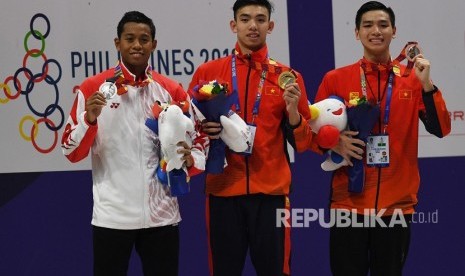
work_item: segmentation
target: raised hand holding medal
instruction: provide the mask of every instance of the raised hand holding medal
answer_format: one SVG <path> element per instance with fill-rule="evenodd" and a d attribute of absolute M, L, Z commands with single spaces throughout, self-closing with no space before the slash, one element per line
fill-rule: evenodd
<path fill-rule="evenodd" d="M 293 70 L 289 70 L 291 71 L 286 71 L 281 73 L 278 78 L 278 86 L 284 90 L 283 98 L 286 103 L 286 109 L 289 115 L 289 123 L 293 126 L 297 125 L 300 121 L 300 114 L 298 111 L 298 105 L 300 98 L 301 94 L 300 89 L 297 83 L 296 84 L 297 77 Z"/>
<path fill-rule="evenodd" d="M 404 59 L 407 59 L 407 66 L 403 74 L 402 73 L 402 77 L 406 77 L 409 76 L 411 71 L 414 66 L 414 58 L 423 53 L 418 45 L 418 42 L 412 41 L 406 44 L 399 55 L 394 61 L 394 64 L 398 66 Z"/>

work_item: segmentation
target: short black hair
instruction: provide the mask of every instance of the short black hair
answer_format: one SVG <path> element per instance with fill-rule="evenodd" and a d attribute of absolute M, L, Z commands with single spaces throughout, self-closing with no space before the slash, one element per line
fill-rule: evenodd
<path fill-rule="evenodd" d="M 148 25 L 151 31 L 152 38 L 154 41 L 155 37 L 156 29 L 154 24 L 152 20 L 144 14 L 138 11 L 130 11 L 125 13 L 118 24 L 117 29 L 117 34 L 118 38 L 121 38 L 121 36 L 125 24 L 131 22 L 140 23 Z"/>
<path fill-rule="evenodd" d="M 383 4 L 377 1 L 369 1 L 362 5 L 357 12 L 355 20 L 356 27 L 357 31 L 360 27 L 361 21 L 362 16 L 367 12 L 376 10 L 380 10 L 386 12 L 389 16 L 392 27 L 395 27 L 395 15 L 393 10 L 389 7 L 387 7 Z"/>
<path fill-rule="evenodd" d="M 268 10 L 269 16 L 269 18 L 271 18 L 271 14 L 274 10 L 274 6 L 267 0 L 236 0 L 236 1 L 233 6 L 234 18 L 236 20 L 237 11 L 243 7 L 245 6 L 256 5 L 264 7 Z"/>

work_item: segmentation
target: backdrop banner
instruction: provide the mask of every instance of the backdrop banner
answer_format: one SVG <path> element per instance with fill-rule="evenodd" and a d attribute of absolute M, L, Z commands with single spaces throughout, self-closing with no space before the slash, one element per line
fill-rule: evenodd
<path fill-rule="evenodd" d="M 232 1 L 210 1 L 206 0 L 188 1 L 175 0 L 171 1 L 65 1 L 43 0 L 34 1 L 26 5 L 22 2 L 7 0 L 0 11 L 0 32 L 2 36 L 2 54 L 0 58 L 0 125 L 2 141 L 0 148 L 0 173 L 11 172 L 57 171 L 90 169 L 90 157 L 75 165 L 68 162 L 62 154 L 60 145 L 61 137 L 78 86 L 85 78 L 114 66 L 119 58 L 114 45 L 117 24 L 126 11 L 139 10 L 154 20 L 158 45 L 152 56 L 151 62 L 154 69 L 178 81 L 187 89 L 191 77 L 198 65 L 206 61 L 229 55 L 235 46 L 236 36 L 229 27 L 229 22 L 233 18 Z M 277 26 L 269 37 L 270 56 L 289 65 L 289 49 L 286 1 L 276 1 L 272 18 Z"/>

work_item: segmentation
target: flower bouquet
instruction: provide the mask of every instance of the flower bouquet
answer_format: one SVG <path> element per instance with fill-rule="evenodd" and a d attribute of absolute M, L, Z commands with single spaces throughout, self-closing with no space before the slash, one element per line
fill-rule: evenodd
<path fill-rule="evenodd" d="M 216 122 L 220 123 L 220 116 L 228 116 L 229 111 L 235 100 L 235 92 L 229 92 L 227 84 L 214 80 L 212 81 L 202 81 L 192 89 L 191 94 L 193 103 L 202 114 L 207 122 Z M 225 165 L 225 153 L 226 143 L 221 139 L 212 139 L 210 142 L 210 146 L 207 158 L 206 169 L 204 170 L 208 173 L 222 173 Z"/>
<path fill-rule="evenodd" d="M 350 130 L 360 132 L 354 137 L 366 142 L 367 138 L 370 134 L 380 115 L 380 110 L 379 106 L 368 101 L 364 95 L 362 98 L 355 98 L 350 100 L 347 106 L 348 129 Z M 348 192 L 359 193 L 363 192 L 365 177 L 364 164 L 364 160 L 352 159 L 353 166 L 349 168 L 349 181 Z"/>

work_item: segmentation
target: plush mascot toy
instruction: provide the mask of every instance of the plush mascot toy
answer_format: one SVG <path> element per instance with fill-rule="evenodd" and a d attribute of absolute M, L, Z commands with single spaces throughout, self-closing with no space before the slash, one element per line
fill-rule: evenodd
<path fill-rule="evenodd" d="M 236 152 L 242 152 L 246 150 L 249 146 L 250 132 L 249 128 L 240 116 L 234 112 L 230 110 L 228 116 L 220 115 L 220 121 L 223 128 L 219 135 L 225 144 L 232 150 Z"/>
<path fill-rule="evenodd" d="M 162 153 L 164 158 L 167 163 L 167 167 L 166 169 L 168 172 L 174 169 L 181 169 L 183 164 L 182 158 L 183 154 L 177 153 L 178 145 L 179 142 L 186 141 L 191 147 L 192 141 L 187 133 L 194 132 L 194 127 L 193 123 L 188 117 L 184 115 L 180 107 L 176 105 L 170 105 L 166 107 L 159 113 L 158 122 L 159 139 L 160 139 Z"/>
<path fill-rule="evenodd" d="M 182 154 L 176 153 L 179 148 L 178 143 L 184 141 L 190 146 L 192 145 L 192 140 L 189 133 L 194 131 L 194 127 L 193 123 L 185 114 L 189 109 L 189 102 L 175 103 L 163 107 L 157 104 L 154 105 L 152 109 L 154 119 L 150 118 L 146 120 L 146 126 L 156 133 L 157 133 L 160 141 L 162 155 L 162 159 L 157 169 L 157 176 L 162 183 L 170 186 L 171 194 L 174 196 L 182 195 L 188 192 L 188 178 L 187 173 L 183 167 Z"/>
<path fill-rule="evenodd" d="M 316 135 L 316 142 L 321 148 L 328 149 L 332 148 L 338 144 L 340 133 L 342 131 L 347 127 L 347 116 L 345 103 L 341 98 L 334 96 L 330 96 L 330 97 L 315 103 L 309 106 L 311 114 L 311 119 L 309 123 L 312 130 Z M 340 155 L 328 150 L 328 155 L 325 161 L 321 165 L 322 169 L 326 171 L 331 171 L 348 164 Z"/>

